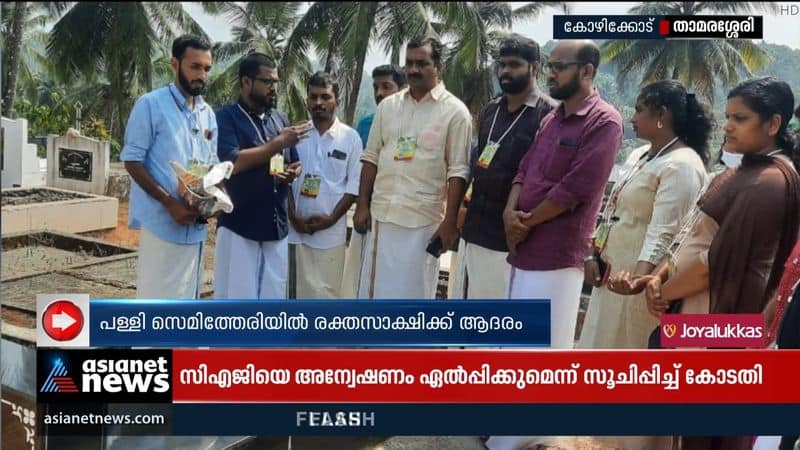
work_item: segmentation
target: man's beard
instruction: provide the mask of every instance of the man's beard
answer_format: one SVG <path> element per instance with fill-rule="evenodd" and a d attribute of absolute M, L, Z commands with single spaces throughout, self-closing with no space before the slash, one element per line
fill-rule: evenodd
<path fill-rule="evenodd" d="M 507 94 L 518 94 L 524 91 L 528 87 L 530 80 L 530 76 L 526 74 L 517 78 L 509 76 L 504 76 L 497 81 L 500 81 L 499 85 L 502 91 Z M 505 80 L 509 80 L 509 82 L 505 84 L 501 82 Z"/>
<path fill-rule="evenodd" d="M 564 100 L 569 98 L 575 94 L 580 88 L 580 82 L 579 75 L 577 72 L 574 77 L 570 82 L 565 85 L 558 87 L 551 85 L 549 92 L 551 97 L 558 100 Z"/>
<path fill-rule="evenodd" d="M 182 70 L 178 70 L 178 79 L 181 86 L 186 92 L 193 96 L 201 95 L 204 91 L 206 86 L 205 82 L 201 80 L 195 80 L 201 82 L 202 86 L 196 88 L 192 86 L 188 79 L 184 76 Z"/>
<path fill-rule="evenodd" d="M 261 96 L 256 95 L 251 91 L 250 96 L 251 101 L 256 104 L 262 106 L 267 110 L 271 109 L 276 107 L 277 100 L 277 96 L 268 94 L 269 95 Z"/>

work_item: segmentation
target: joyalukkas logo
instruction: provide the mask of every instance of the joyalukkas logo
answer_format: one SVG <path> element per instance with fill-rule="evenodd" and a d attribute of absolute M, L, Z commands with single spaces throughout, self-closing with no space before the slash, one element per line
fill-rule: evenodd
<path fill-rule="evenodd" d="M 668 348 L 687 347 L 736 348 L 749 347 L 759 348 L 765 346 L 764 316 L 760 314 L 663 314 L 661 318 L 661 345 Z"/>
<path fill-rule="evenodd" d="M 167 403 L 172 401 L 171 375 L 172 359 L 170 351 L 152 350 L 38 350 L 37 378 L 39 389 L 39 402 L 106 402 Z"/>

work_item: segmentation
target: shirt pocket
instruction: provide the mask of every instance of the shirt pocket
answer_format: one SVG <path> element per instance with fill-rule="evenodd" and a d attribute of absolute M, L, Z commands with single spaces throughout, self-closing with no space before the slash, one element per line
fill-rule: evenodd
<path fill-rule="evenodd" d="M 330 154 L 323 156 L 324 160 L 323 165 L 325 173 L 323 175 L 334 184 L 339 184 L 344 183 L 347 173 L 347 163 L 350 156 L 346 155 L 344 159 L 338 159 Z"/>
<path fill-rule="evenodd" d="M 578 150 L 577 146 L 573 147 L 571 146 L 557 145 L 551 154 L 545 166 L 544 174 L 546 178 L 552 181 L 559 181 L 567 174 Z"/>
<path fill-rule="evenodd" d="M 444 146 L 445 128 L 441 125 L 435 124 L 426 127 L 423 129 L 418 138 L 418 148 L 424 150 L 440 153 Z"/>
<path fill-rule="evenodd" d="M 434 180 L 439 180 L 445 178 L 446 167 L 444 146 L 445 148 L 446 130 L 444 126 L 436 124 L 428 126 L 424 128 L 417 138 L 417 148 L 413 159 L 416 160 L 415 165 L 419 168 L 421 177 L 428 183 L 438 183 Z"/>

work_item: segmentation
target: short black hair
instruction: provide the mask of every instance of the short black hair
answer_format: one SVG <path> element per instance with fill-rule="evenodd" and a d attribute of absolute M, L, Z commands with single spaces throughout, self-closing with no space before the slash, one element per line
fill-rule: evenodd
<path fill-rule="evenodd" d="M 372 77 L 373 79 L 380 76 L 392 76 L 392 78 L 395 83 L 400 89 L 407 85 L 407 81 L 404 73 L 401 67 L 397 65 L 391 64 L 386 64 L 375 67 L 372 72 Z"/>
<path fill-rule="evenodd" d="M 277 68 L 276 62 L 263 53 L 251 52 L 241 60 L 239 67 L 239 80 L 241 84 L 242 77 L 247 77 L 253 79 L 258 76 L 261 66 L 265 66 L 271 69 Z"/>
<path fill-rule="evenodd" d="M 339 98 L 339 87 L 338 83 L 328 72 L 318 71 L 309 78 L 307 82 L 307 93 L 312 86 L 317 87 L 321 87 L 326 88 L 330 86 L 332 89 L 334 94 L 337 99 Z"/>
<path fill-rule="evenodd" d="M 206 51 L 211 51 L 211 45 L 204 39 L 194 35 L 187 34 L 178 37 L 173 41 L 172 48 L 172 56 L 178 59 L 182 59 L 187 48 L 193 48 Z"/>
<path fill-rule="evenodd" d="M 498 49 L 498 54 L 500 57 L 505 56 L 517 56 L 522 58 L 530 63 L 541 61 L 540 48 L 536 41 L 515 33 L 510 34 L 500 42 Z"/>
<path fill-rule="evenodd" d="M 594 72 L 593 77 L 597 75 L 600 61 L 600 49 L 593 41 L 584 41 L 578 49 L 576 56 L 578 61 L 594 65 Z"/>
<path fill-rule="evenodd" d="M 416 38 L 409 41 L 407 45 L 407 49 L 414 49 L 423 47 L 427 45 L 431 46 L 431 58 L 435 64 L 440 64 L 444 48 L 442 43 L 437 39 L 433 37 L 428 37 L 424 38 Z"/>

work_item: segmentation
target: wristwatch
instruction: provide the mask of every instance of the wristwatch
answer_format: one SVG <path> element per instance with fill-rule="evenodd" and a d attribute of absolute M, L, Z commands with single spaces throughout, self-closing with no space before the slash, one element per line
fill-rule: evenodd
<path fill-rule="evenodd" d="M 589 255 L 584 258 L 584 262 L 592 261 L 596 260 L 596 257 L 593 255 Z"/>

